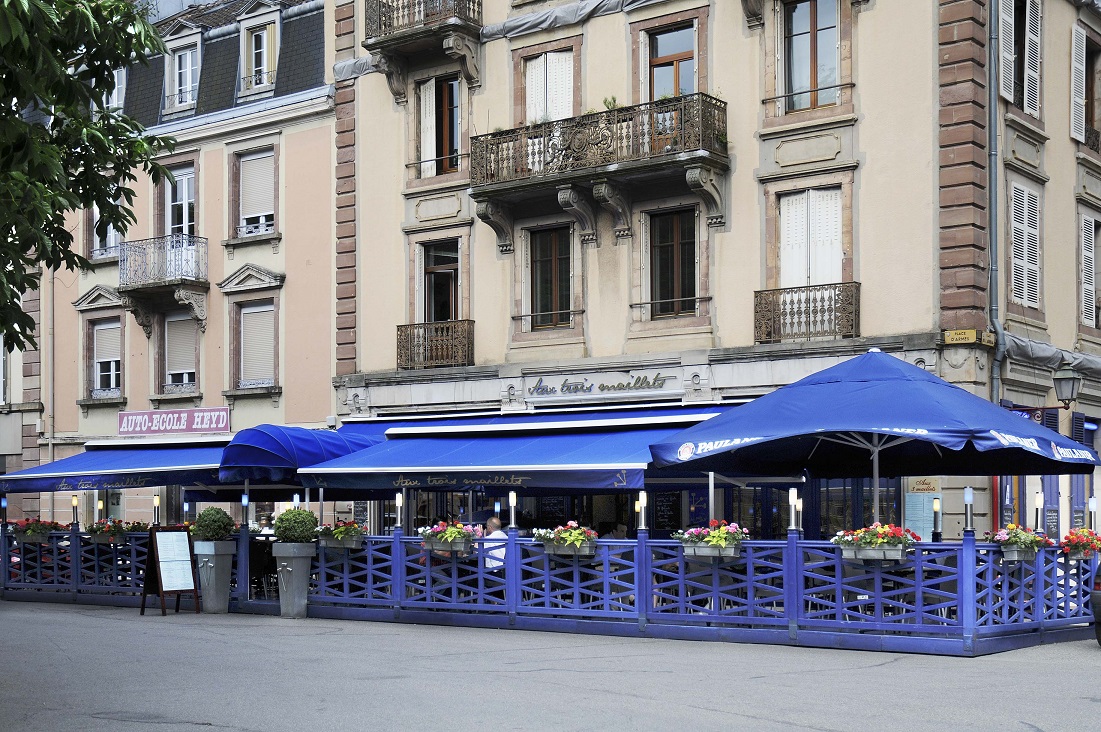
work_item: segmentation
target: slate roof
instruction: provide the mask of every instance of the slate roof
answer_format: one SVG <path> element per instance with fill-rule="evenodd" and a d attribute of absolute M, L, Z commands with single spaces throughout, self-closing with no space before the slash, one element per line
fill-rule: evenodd
<path fill-rule="evenodd" d="M 281 96 L 315 88 L 324 83 L 324 13 L 317 12 L 282 21 L 281 44 L 276 75 L 274 95 Z"/>
<path fill-rule="evenodd" d="M 156 25 L 159 30 L 163 31 L 178 21 L 186 21 L 204 28 L 214 28 L 232 23 L 252 4 L 258 0 L 231 0 L 227 1 L 192 5 L 181 12 L 158 21 Z M 286 9 L 310 1 L 308 0 L 271 0 L 270 4 Z"/>

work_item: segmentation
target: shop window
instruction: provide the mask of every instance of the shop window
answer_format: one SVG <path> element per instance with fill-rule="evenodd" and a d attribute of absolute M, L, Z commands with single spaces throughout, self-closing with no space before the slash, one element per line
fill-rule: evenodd
<path fill-rule="evenodd" d="M 459 273 L 459 240 L 447 240 L 423 245 L 424 267 L 424 322 L 444 322 L 458 319 Z"/>
<path fill-rule="evenodd" d="M 457 76 L 441 76 L 419 83 L 417 95 L 419 104 L 420 177 L 424 178 L 459 171 L 461 122 L 459 101 L 460 83 Z"/>
<path fill-rule="evenodd" d="M 122 366 L 121 321 L 117 318 L 92 323 L 92 377 L 91 398 L 120 397 L 122 381 L 121 376 Z"/>
<path fill-rule="evenodd" d="M 238 205 L 239 213 L 236 235 L 242 237 L 275 232 L 275 155 L 272 149 L 240 155 L 238 159 L 239 189 Z"/>
<path fill-rule="evenodd" d="M 186 314 L 171 314 L 164 317 L 164 393 L 193 393 L 196 388 L 198 341 L 198 330 L 196 321 Z"/>
<path fill-rule="evenodd" d="M 652 214 L 649 218 L 649 274 L 651 318 L 697 314 L 697 275 L 696 214 L 695 209 L 685 209 L 666 213 Z"/>
<path fill-rule="evenodd" d="M 276 385 L 275 357 L 276 339 L 276 318 L 274 301 L 244 304 L 238 308 L 239 354 L 238 371 L 239 375 L 237 388 L 244 389 Z"/>
<path fill-rule="evenodd" d="M 572 327 L 571 300 L 571 253 L 570 228 L 566 226 L 530 232 L 530 243 L 531 329 Z"/>
<path fill-rule="evenodd" d="M 1011 188 L 1010 215 L 1011 226 L 1010 249 L 1010 297 L 1016 302 L 1030 308 L 1039 308 L 1041 297 L 1041 248 L 1040 225 L 1040 194 L 1022 185 L 1014 183 Z"/>
<path fill-rule="evenodd" d="M 1039 117 L 1041 100 L 1042 7 L 1041 0 L 1008 0 L 1001 4 L 999 94 L 1015 106 L 1033 117 Z"/>

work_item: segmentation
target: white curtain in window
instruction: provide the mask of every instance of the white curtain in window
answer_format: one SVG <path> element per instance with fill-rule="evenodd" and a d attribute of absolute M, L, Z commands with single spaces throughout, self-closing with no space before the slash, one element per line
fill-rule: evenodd
<path fill-rule="evenodd" d="M 1070 92 L 1071 114 L 1071 123 L 1070 136 L 1079 142 L 1084 143 L 1086 134 L 1086 64 L 1087 50 L 1086 35 L 1084 29 L 1076 25 L 1072 29 L 1071 60 L 1071 88 Z"/>
<path fill-rule="evenodd" d="M 260 305 L 246 306 L 241 309 L 240 331 L 241 335 L 241 349 L 240 382 L 256 385 L 260 383 L 274 384 L 275 321 L 273 303 Z"/>
<path fill-rule="evenodd" d="M 1096 298 L 1095 237 L 1097 221 L 1093 217 L 1082 215 L 1080 219 L 1081 269 L 1080 281 L 1081 285 L 1081 322 L 1090 327 L 1097 327 Z"/>
<path fill-rule="evenodd" d="M 780 196 L 780 288 L 802 287 L 808 285 L 808 269 L 807 265 L 808 255 L 807 204 L 809 197 L 809 190 Z"/>
<path fill-rule="evenodd" d="M 436 176 L 436 158 L 438 154 L 436 150 L 436 113 L 435 78 L 418 84 L 418 95 L 420 107 L 420 155 L 421 161 L 420 174 L 421 178 Z"/>
<path fill-rule="evenodd" d="M 181 373 L 194 374 L 196 359 L 195 354 L 197 329 L 195 321 L 189 317 L 180 317 L 166 320 L 165 324 L 166 344 L 165 352 L 166 356 L 166 374 L 176 374 Z"/>
<path fill-rule="evenodd" d="M 842 280 L 841 188 L 832 188 L 806 190 L 780 196 L 780 288 L 837 283 Z"/>
<path fill-rule="evenodd" d="M 1039 196 L 1036 192 L 1014 183 L 1011 193 L 1011 274 L 1010 292 L 1013 299 L 1029 307 L 1038 308 L 1040 303 L 1040 247 L 1039 224 Z"/>
<path fill-rule="evenodd" d="M 242 157 L 240 163 L 240 212 L 242 225 L 252 218 L 274 215 L 274 154 L 272 150 Z"/>
<path fill-rule="evenodd" d="M 573 116 L 573 51 L 561 51 L 543 54 L 527 60 L 525 66 L 526 117 L 529 124 L 544 121 L 555 121 Z"/>

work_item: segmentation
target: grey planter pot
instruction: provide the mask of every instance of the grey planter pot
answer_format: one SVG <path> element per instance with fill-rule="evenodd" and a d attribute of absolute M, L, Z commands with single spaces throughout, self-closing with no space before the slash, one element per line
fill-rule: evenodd
<path fill-rule="evenodd" d="M 565 557 L 591 558 L 595 556 L 596 547 L 594 543 L 590 542 L 583 542 L 580 546 L 572 544 L 566 544 L 544 543 L 544 550 L 547 555 Z"/>
<path fill-rule="evenodd" d="M 1085 551 L 1070 551 L 1066 556 L 1067 560 L 1073 562 L 1084 561 L 1087 559 Z"/>
<path fill-rule="evenodd" d="M 305 618 L 307 613 L 307 600 L 312 560 L 318 549 L 316 543 L 294 543 L 274 542 L 272 546 L 272 554 L 276 561 L 279 584 L 280 616 L 288 618 Z"/>
<path fill-rule="evenodd" d="M 856 559 L 856 547 L 852 546 L 842 545 L 841 548 L 841 554 L 843 559 Z"/>
<path fill-rule="evenodd" d="M 90 540 L 92 544 L 104 544 L 121 543 L 122 539 L 108 534 L 99 533 L 97 534 L 90 534 Z"/>
<path fill-rule="evenodd" d="M 202 610 L 207 613 L 218 614 L 227 613 L 229 608 L 231 578 L 233 558 L 237 550 L 237 542 L 229 540 L 221 541 L 195 541 L 194 546 L 201 591 Z"/>
<path fill-rule="evenodd" d="M 36 545 L 47 544 L 49 541 L 48 535 L 34 534 L 28 534 L 23 532 L 15 531 L 14 530 L 13 535 L 18 544 L 31 544 Z"/>
<path fill-rule="evenodd" d="M 469 553 L 472 548 L 472 540 L 469 539 L 450 542 L 427 538 L 424 541 L 425 547 L 431 551 L 442 552 L 462 552 Z"/>
<path fill-rule="evenodd" d="M 718 558 L 735 558 L 740 557 L 740 545 L 731 545 L 724 547 L 705 544 L 683 544 L 683 554 L 686 560 L 691 561 L 696 561 L 703 560 L 709 562 L 713 559 Z"/>
<path fill-rule="evenodd" d="M 1007 546 L 1001 548 L 1003 561 L 1008 562 L 1032 561 L 1035 559 L 1037 552 L 1035 548 L 1027 548 L 1016 546 Z"/>
<path fill-rule="evenodd" d="M 327 549 L 344 550 L 351 550 L 358 549 L 362 546 L 363 536 L 359 535 L 351 538 L 340 539 L 324 536 L 319 538 L 319 545 Z"/>
<path fill-rule="evenodd" d="M 855 547 L 855 558 L 863 560 L 892 561 L 902 561 L 906 556 L 906 547 L 902 545 L 887 545 L 889 546 L 871 547 Z"/>

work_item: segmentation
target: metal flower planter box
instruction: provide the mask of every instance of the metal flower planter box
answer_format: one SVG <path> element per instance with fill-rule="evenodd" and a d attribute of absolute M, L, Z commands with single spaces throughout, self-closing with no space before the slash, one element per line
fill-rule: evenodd
<path fill-rule="evenodd" d="M 1077 550 L 1073 550 L 1066 555 L 1067 560 L 1074 562 L 1084 561 L 1087 559 L 1087 555 L 1085 551 Z"/>
<path fill-rule="evenodd" d="M 319 537 L 319 545 L 327 549 L 346 550 L 352 550 L 360 548 L 363 542 L 362 534 L 357 536 L 340 539 L 332 536 L 325 536 Z"/>
<path fill-rule="evenodd" d="M 48 543 L 49 539 L 48 535 L 44 535 L 35 533 L 28 534 L 23 532 L 14 531 L 13 535 L 18 544 L 32 544 L 39 545 Z"/>
<path fill-rule="evenodd" d="M 736 558 L 740 557 L 740 545 L 731 545 L 724 547 L 716 545 L 702 544 L 683 544 L 683 555 L 687 561 L 704 561 L 709 562 L 716 558 Z"/>
<path fill-rule="evenodd" d="M 452 541 L 447 541 L 431 538 L 425 538 L 424 543 L 426 548 L 434 552 L 454 552 L 469 553 L 472 548 L 472 539 L 467 539 Z"/>
<path fill-rule="evenodd" d="M 903 561 L 906 556 L 906 547 L 902 545 L 886 545 L 878 547 L 860 547 L 842 546 L 842 555 L 843 559 L 853 559 L 867 561 Z"/>
<path fill-rule="evenodd" d="M 1003 561 L 1008 562 L 1016 562 L 1031 561 L 1035 560 L 1037 552 L 1035 548 L 1022 547 L 1018 546 L 1004 546 L 1001 548 Z"/>
<path fill-rule="evenodd" d="M 596 548 L 595 544 L 591 542 L 583 542 L 579 545 L 569 544 L 543 543 L 544 551 L 547 555 L 565 557 L 591 558 L 595 556 Z"/>
<path fill-rule="evenodd" d="M 121 538 L 110 534 L 102 533 L 90 534 L 90 542 L 96 544 L 103 544 L 120 543 Z"/>

